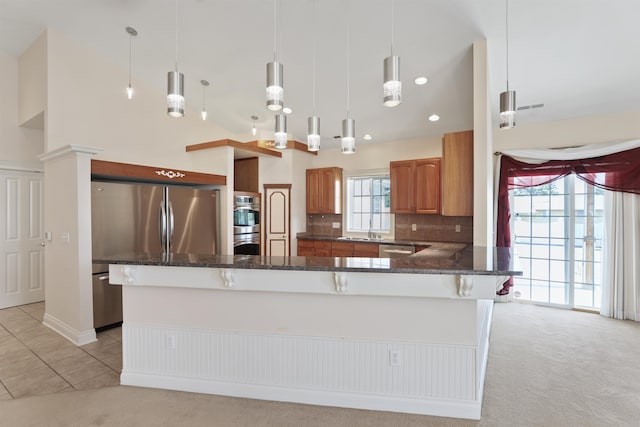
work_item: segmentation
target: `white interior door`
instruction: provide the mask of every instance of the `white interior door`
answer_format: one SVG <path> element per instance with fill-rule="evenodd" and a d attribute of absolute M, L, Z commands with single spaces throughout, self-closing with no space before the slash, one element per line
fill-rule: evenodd
<path fill-rule="evenodd" d="M 34 172 L 0 170 L 0 308 L 4 308 L 36 302 L 44 300 L 44 273 L 43 228 L 43 173 Z"/>
<path fill-rule="evenodd" d="M 269 256 L 290 256 L 290 185 L 284 183 L 282 187 L 271 185 L 265 185 L 265 246 L 264 255 Z"/>

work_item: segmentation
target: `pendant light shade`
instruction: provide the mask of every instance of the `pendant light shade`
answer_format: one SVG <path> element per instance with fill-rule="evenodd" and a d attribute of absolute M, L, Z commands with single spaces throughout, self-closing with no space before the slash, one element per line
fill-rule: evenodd
<path fill-rule="evenodd" d="M 500 93 L 500 122 L 499 127 L 502 129 L 506 129 L 513 128 L 515 125 L 516 99 L 516 92 L 507 90 L 507 91 Z"/>
<path fill-rule="evenodd" d="M 384 98 L 383 104 L 388 107 L 393 107 L 399 105 L 401 102 L 401 92 L 400 69 L 400 60 L 399 56 L 389 56 L 384 59 L 384 82 L 383 86 Z"/>
<path fill-rule="evenodd" d="M 176 70 L 168 72 L 168 84 L 167 107 L 168 114 L 172 117 L 184 117 L 184 107 L 185 103 L 184 94 L 184 75 Z"/>
<path fill-rule="evenodd" d="M 283 65 L 275 61 L 267 63 L 267 86 L 266 90 L 267 108 L 273 111 L 278 111 L 282 109 L 284 104 L 283 73 Z"/>
<path fill-rule="evenodd" d="M 275 117 L 275 126 L 274 145 L 276 149 L 287 149 L 287 131 L 286 116 L 283 114 L 277 114 Z"/>
<path fill-rule="evenodd" d="M 342 120 L 342 128 L 341 151 L 344 154 L 351 154 L 355 153 L 355 120 L 348 118 Z"/>
<path fill-rule="evenodd" d="M 206 105 L 206 87 L 209 86 L 209 82 L 206 80 L 201 80 L 200 82 L 202 86 L 203 90 L 202 97 L 202 105 L 201 116 L 203 121 L 206 120 L 207 116 Z"/>
<path fill-rule="evenodd" d="M 256 120 L 258 120 L 258 116 L 252 115 L 251 118 L 253 123 L 252 126 L 251 132 L 253 136 L 256 136 L 257 132 L 256 125 Z"/>
<path fill-rule="evenodd" d="M 308 118 L 308 124 L 307 147 L 308 151 L 319 151 L 321 138 L 320 135 L 320 118 L 316 116 L 312 116 Z"/>

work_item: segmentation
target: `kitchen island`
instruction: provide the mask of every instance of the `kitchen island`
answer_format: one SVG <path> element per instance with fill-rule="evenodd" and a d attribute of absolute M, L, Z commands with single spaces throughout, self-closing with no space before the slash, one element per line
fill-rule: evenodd
<path fill-rule="evenodd" d="M 469 247 L 451 257 L 409 257 L 400 259 L 176 255 L 135 254 L 93 261 L 110 264 L 110 283 L 123 285 L 123 384 L 291 402 L 480 419 L 494 293 L 509 275 L 518 274 L 507 250 Z"/>

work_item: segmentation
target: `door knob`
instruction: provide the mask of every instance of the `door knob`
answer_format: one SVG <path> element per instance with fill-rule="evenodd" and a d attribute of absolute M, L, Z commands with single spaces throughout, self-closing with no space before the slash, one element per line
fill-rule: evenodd
<path fill-rule="evenodd" d="M 45 243 L 44 241 L 39 244 L 43 247 L 45 247 L 46 243 L 46 241 Z"/>

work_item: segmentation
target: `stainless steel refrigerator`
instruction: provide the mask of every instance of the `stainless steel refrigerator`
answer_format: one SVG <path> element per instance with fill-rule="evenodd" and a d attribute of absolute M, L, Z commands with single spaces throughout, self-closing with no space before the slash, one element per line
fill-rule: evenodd
<path fill-rule="evenodd" d="M 109 256 L 131 253 L 151 253 L 155 254 L 174 253 L 215 254 L 219 253 L 219 191 L 176 186 L 169 186 L 123 182 L 114 182 L 92 181 L 92 255 L 94 259 Z M 94 328 L 101 328 L 122 322 L 122 304 L 121 287 L 108 284 L 108 265 L 97 265 L 93 264 L 93 274 Z"/>

